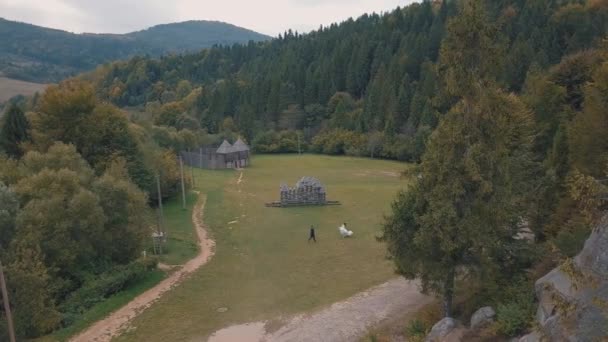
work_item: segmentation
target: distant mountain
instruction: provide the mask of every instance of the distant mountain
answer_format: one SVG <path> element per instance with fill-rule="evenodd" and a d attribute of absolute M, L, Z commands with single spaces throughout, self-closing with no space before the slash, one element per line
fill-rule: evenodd
<path fill-rule="evenodd" d="M 154 26 L 145 30 L 124 34 L 77 34 L 8 20 L 0 18 L 0 76 L 36 82 L 55 82 L 69 76 L 94 68 L 98 65 L 114 60 L 127 58 L 137 55 L 159 56 L 164 54 L 194 51 L 220 44 L 229 45 L 270 39 L 271 37 L 246 29 L 222 22 L 212 21 L 192 21 Z"/>

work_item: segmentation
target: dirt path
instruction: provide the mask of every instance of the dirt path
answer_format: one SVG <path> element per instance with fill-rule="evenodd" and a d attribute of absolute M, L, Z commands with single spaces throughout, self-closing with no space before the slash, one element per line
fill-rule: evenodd
<path fill-rule="evenodd" d="M 407 281 L 402 278 L 397 278 L 358 294 L 344 301 L 336 303 L 325 309 L 306 315 L 296 316 L 275 332 L 265 334 L 264 327 L 264 322 L 252 323 L 230 327 L 218 331 L 210 338 L 209 342 L 239 341 L 244 342 L 309 342 L 324 341 L 328 342 L 355 341 L 365 336 L 371 328 L 394 316 L 402 316 L 409 312 L 413 313 L 433 301 L 431 297 L 421 294 L 416 283 Z"/>
<path fill-rule="evenodd" d="M 146 291 L 118 310 L 114 312 L 104 319 L 99 321 L 69 341 L 75 342 L 89 342 L 94 341 L 101 342 L 109 341 L 127 328 L 129 322 L 139 314 L 149 307 L 166 292 L 180 283 L 190 274 L 208 262 L 213 255 L 215 243 L 208 236 L 206 227 L 203 221 L 203 215 L 206 199 L 205 195 L 199 195 L 198 201 L 193 210 L 192 215 L 192 219 L 199 241 L 199 254 L 194 258 L 189 261 L 163 281 L 154 287 Z"/>

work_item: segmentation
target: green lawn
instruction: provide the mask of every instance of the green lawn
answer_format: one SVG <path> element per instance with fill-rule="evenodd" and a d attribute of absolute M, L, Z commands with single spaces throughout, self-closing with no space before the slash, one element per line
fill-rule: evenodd
<path fill-rule="evenodd" d="M 182 202 L 181 191 L 177 196 L 167 201 L 164 205 L 164 217 L 165 225 L 168 236 L 167 243 L 164 248 L 164 254 L 160 258 L 160 262 L 170 265 L 181 265 L 195 256 L 199 250 L 196 241 L 197 237 L 193 228 L 192 217 L 192 207 L 196 202 L 198 196 L 194 193 L 190 193 L 186 196 L 187 210 L 183 210 Z"/>
<path fill-rule="evenodd" d="M 243 171 L 242 183 L 237 184 L 240 171 L 196 171 L 196 187 L 207 195 L 205 219 L 216 242 L 216 254 L 210 262 L 133 321 L 135 329 L 117 339 L 121 341 L 179 341 L 202 340 L 214 331 L 231 324 L 270 319 L 316 309 L 345 298 L 393 277 L 391 265 L 385 258 L 385 246 L 375 241 L 383 215 L 387 213 L 395 193 L 407 183 L 397 175 L 408 165 L 395 162 L 353 158 L 309 155 L 269 156 L 254 156 L 252 167 Z M 279 186 L 282 181 L 292 185 L 302 176 L 316 176 L 327 186 L 328 199 L 342 201 L 342 206 L 295 208 L 266 208 L 263 203 L 279 199 Z M 352 239 L 342 239 L 336 229 L 344 220 L 355 233 Z M 318 244 L 307 243 L 308 228 L 313 223 L 317 228 Z M 228 308 L 227 312 L 219 313 L 217 308 Z"/>

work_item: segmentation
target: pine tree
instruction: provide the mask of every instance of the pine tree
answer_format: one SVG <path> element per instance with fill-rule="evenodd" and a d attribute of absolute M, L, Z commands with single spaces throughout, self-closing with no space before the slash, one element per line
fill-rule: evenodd
<path fill-rule="evenodd" d="M 384 225 L 384 240 L 388 242 L 389 254 L 393 257 L 398 272 L 411 279 L 419 278 L 424 289 L 442 296 L 445 317 L 451 317 L 455 278 L 458 270 L 465 268 L 470 275 L 477 274 L 482 281 L 491 281 L 499 274 L 510 249 L 515 241 L 512 237 L 518 229 L 517 224 L 526 211 L 527 195 L 531 188 L 530 177 L 536 168 L 531 153 L 533 134 L 531 113 L 519 99 L 496 88 L 494 78 L 496 74 L 489 63 L 496 60 L 497 48 L 493 42 L 495 32 L 488 21 L 480 0 L 467 1 L 460 17 L 451 21 L 448 26 L 448 35 L 441 50 L 446 83 L 450 92 L 462 98 L 445 116 L 431 136 L 421 163 L 419 181 L 406 193 L 401 193 L 393 206 L 393 212 Z M 480 48 L 482 51 L 468 51 L 472 47 Z M 462 60 L 467 55 L 472 60 Z"/>
<path fill-rule="evenodd" d="M 573 121 L 569 132 L 570 148 L 570 157 L 574 168 L 587 175 L 598 177 L 604 177 L 604 169 L 608 163 L 608 115 L 606 111 L 608 104 L 608 63 L 604 63 L 594 72 L 592 82 L 587 85 L 584 90 L 584 101 L 583 110 L 577 114 Z"/>
<path fill-rule="evenodd" d="M 4 150 L 10 157 L 17 159 L 23 155 L 22 144 L 30 140 L 29 131 L 29 123 L 22 110 L 16 104 L 11 104 L 6 111 L 0 132 L 0 149 Z"/>

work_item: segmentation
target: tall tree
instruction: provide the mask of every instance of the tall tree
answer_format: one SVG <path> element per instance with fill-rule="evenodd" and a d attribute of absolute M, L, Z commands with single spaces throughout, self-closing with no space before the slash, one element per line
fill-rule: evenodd
<path fill-rule="evenodd" d="M 569 134 L 571 152 L 570 156 L 573 166 L 585 174 L 597 177 L 603 177 L 605 168 L 608 163 L 608 115 L 606 111 L 608 104 L 608 62 L 605 62 L 594 72 L 592 80 L 584 89 L 584 93 L 585 97 L 582 111 L 577 114 L 573 120 Z"/>
<path fill-rule="evenodd" d="M 17 159 L 23 155 L 22 144 L 30 139 L 29 132 L 29 123 L 22 109 L 15 104 L 11 104 L 6 111 L 0 132 L 0 150 L 4 150 L 10 157 Z"/>
<path fill-rule="evenodd" d="M 520 220 L 525 213 L 527 194 L 530 188 L 529 176 L 534 169 L 531 153 L 533 135 L 531 114 L 519 99 L 500 90 L 495 87 L 496 70 L 492 69 L 492 62 L 498 59 L 495 33 L 488 21 L 480 0 L 466 1 L 460 17 L 448 23 L 448 36 L 441 49 L 445 80 L 449 93 L 462 98 L 445 116 L 431 136 L 421 163 L 419 181 L 406 193 L 401 193 L 393 206 L 393 212 L 384 225 L 384 240 L 388 242 L 389 253 L 394 259 L 398 271 L 408 278 L 420 278 L 423 289 L 439 294 L 443 299 L 444 316 L 451 316 L 455 280 L 458 270 L 463 269 L 484 279 L 492 279 L 508 258 L 510 247 L 517 242 L 513 238 Z"/>

